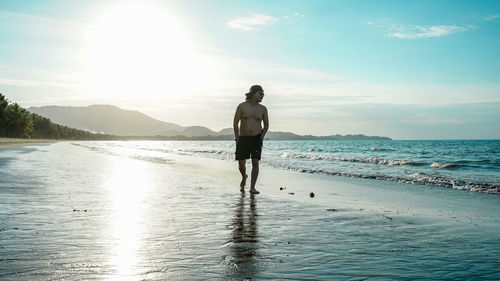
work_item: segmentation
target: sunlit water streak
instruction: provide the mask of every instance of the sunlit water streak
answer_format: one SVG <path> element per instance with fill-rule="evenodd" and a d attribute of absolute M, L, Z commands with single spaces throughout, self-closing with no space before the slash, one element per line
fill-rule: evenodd
<path fill-rule="evenodd" d="M 408 210 L 369 211 L 369 206 L 357 208 L 341 203 L 349 198 L 342 194 L 329 197 L 328 206 L 295 200 L 293 196 L 281 197 L 267 195 L 268 190 L 258 196 L 240 197 L 237 183 L 218 174 L 200 159 L 193 164 L 179 163 L 172 151 L 160 151 L 158 147 L 179 146 L 178 142 L 158 143 L 140 142 L 83 142 L 76 145 L 65 143 L 0 152 L 0 280 L 53 280 L 58 279 L 111 280 L 196 280 L 219 279 L 225 280 L 258 279 L 344 279 L 359 278 L 398 279 L 431 279 L 452 280 L 469 278 L 491 280 L 500 278 L 499 200 L 497 195 L 455 190 L 435 193 L 435 199 L 454 206 L 433 209 L 434 216 L 425 215 L 411 206 L 421 203 L 408 201 Z M 397 193 L 404 189 L 401 185 L 390 183 Z M 296 180 L 309 183 L 297 173 Z M 333 191 L 338 183 L 331 181 Z"/>
<path fill-rule="evenodd" d="M 111 256 L 110 265 L 117 269 L 117 274 L 111 277 L 112 280 L 125 280 L 130 276 L 138 276 L 138 272 L 136 268 L 140 266 L 135 262 L 140 261 L 140 255 L 138 252 L 141 246 L 141 241 L 143 241 L 142 233 L 141 220 L 146 220 L 147 209 L 149 205 L 145 201 L 145 197 L 149 192 L 153 185 L 152 181 L 147 177 L 149 173 L 143 163 L 126 159 L 122 159 L 116 158 L 113 170 L 114 172 L 104 186 L 109 193 L 108 197 L 112 209 L 110 222 L 113 224 L 112 231 L 103 233 L 103 235 L 112 236 L 115 242 L 111 245 L 113 248 Z"/>

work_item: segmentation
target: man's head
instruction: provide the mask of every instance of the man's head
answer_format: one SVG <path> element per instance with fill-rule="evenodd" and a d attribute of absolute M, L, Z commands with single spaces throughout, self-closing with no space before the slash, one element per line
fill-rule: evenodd
<path fill-rule="evenodd" d="M 258 102 L 261 102 L 264 96 L 264 92 L 263 88 L 259 85 L 252 85 L 249 92 L 245 94 L 246 96 L 246 101 L 249 101 L 253 99 L 251 98 L 256 98 L 257 103 Z"/>

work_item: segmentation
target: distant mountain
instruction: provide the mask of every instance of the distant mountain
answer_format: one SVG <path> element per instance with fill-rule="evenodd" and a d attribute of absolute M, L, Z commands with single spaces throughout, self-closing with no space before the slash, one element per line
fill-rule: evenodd
<path fill-rule="evenodd" d="M 177 140 L 186 139 L 199 140 L 203 139 L 210 140 L 230 140 L 234 138 L 233 128 L 226 128 L 218 132 L 213 131 L 206 127 L 200 126 L 190 126 L 184 127 L 177 124 L 157 120 L 138 111 L 124 110 L 112 105 L 93 105 L 85 107 L 55 106 L 32 107 L 27 110 L 47 118 L 56 123 L 78 129 L 85 130 L 95 133 L 99 133 L 113 135 L 120 137 L 129 137 L 126 139 L 173 139 Z M 359 135 L 339 135 L 325 136 L 299 135 L 289 132 L 275 132 L 269 131 L 266 135 L 266 139 L 273 140 L 390 140 L 390 138 L 384 137 Z"/>
<path fill-rule="evenodd" d="M 360 134 L 353 135 L 349 134 L 344 136 L 339 134 L 327 136 L 298 135 L 293 133 L 287 132 L 270 132 L 266 135 L 266 139 L 275 140 L 390 140 L 392 139 L 387 137 L 373 136 L 368 136 Z"/>
<path fill-rule="evenodd" d="M 223 129 L 220 131 L 219 132 L 220 135 L 234 135 L 234 131 L 233 128 L 227 128 Z"/>
<path fill-rule="evenodd" d="M 152 136 L 156 135 L 169 136 L 181 135 L 190 136 L 197 136 L 218 134 L 205 127 L 196 126 L 190 127 L 185 127 L 172 123 L 160 121 L 137 111 L 124 110 L 112 105 L 92 105 L 87 107 L 54 106 L 34 107 L 29 108 L 28 111 L 38 114 L 50 119 L 54 122 L 60 124 L 97 133 L 104 133 L 119 136 Z"/>
<path fill-rule="evenodd" d="M 222 135 L 209 129 L 205 127 L 201 126 L 188 126 L 190 127 L 185 127 L 180 133 L 181 135 L 188 136 L 197 136 L 195 137 L 204 136 L 215 136 Z"/>

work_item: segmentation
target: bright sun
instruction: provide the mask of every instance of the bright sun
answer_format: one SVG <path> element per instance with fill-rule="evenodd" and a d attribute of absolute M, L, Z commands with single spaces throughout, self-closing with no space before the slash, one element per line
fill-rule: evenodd
<path fill-rule="evenodd" d="M 128 4 L 113 9 L 102 17 L 92 28 L 89 34 L 89 43 L 87 57 L 89 75 L 93 88 L 107 97 L 126 97 L 131 96 L 152 97 L 169 96 L 194 89 L 194 81 L 203 81 L 202 67 L 191 51 L 191 45 L 182 29 L 175 20 L 168 12 L 156 7 L 140 3 Z"/>

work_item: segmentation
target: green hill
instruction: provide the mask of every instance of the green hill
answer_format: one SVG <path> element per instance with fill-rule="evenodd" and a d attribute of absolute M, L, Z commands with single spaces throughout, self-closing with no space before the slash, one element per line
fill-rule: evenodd
<path fill-rule="evenodd" d="M 87 131 L 75 129 L 62 125 L 51 122 L 50 119 L 46 118 L 34 113 L 32 113 L 21 107 L 16 103 L 11 103 L 6 99 L 4 95 L 0 93 L 0 137 L 23 138 L 33 138 L 56 139 L 70 139 L 87 140 L 92 139 L 96 140 L 101 139 L 108 139 L 113 136 L 98 134 L 94 134 Z"/>

